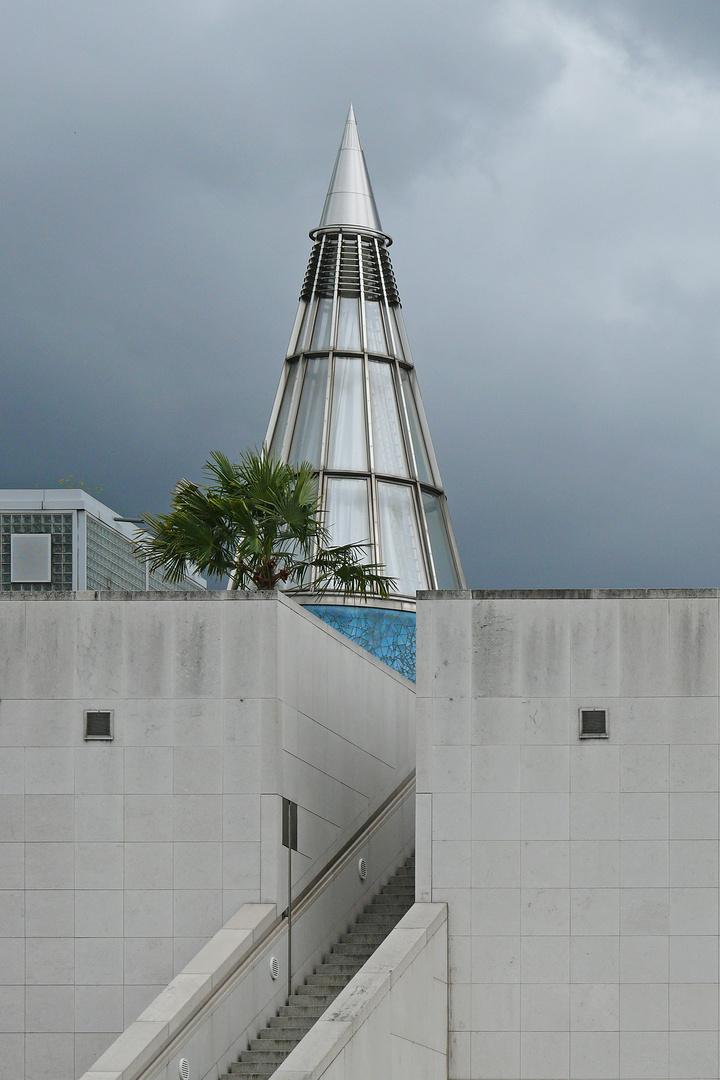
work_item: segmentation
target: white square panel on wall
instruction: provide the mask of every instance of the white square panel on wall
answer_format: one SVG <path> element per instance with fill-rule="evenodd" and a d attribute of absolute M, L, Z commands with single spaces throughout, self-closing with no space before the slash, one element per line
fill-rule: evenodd
<path fill-rule="evenodd" d="M 51 579 L 51 536 L 48 532 L 40 534 L 10 534 L 10 575 L 12 583 L 49 583 Z"/>

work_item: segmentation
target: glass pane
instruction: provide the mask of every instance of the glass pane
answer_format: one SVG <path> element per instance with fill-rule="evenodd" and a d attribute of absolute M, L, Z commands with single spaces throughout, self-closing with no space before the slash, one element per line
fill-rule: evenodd
<path fill-rule="evenodd" d="M 368 469 L 362 363 L 361 358 L 335 357 L 332 412 L 328 458 L 328 468 L 356 471 L 364 471 Z"/>
<path fill-rule="evenodd" d="M 367 341 L 367 351 L 371 353 L 378 353 L 387 355 L 389 352 L 386 341 L 380 303 L 377 301 L 366 301 L 366 319 Z"/>
<path fill-rule="evenodd" d="M 311 317 L 313 306 L 312 302 L 308 302 L 305 307 L 301 325 L 298 333 L 297 342 L 294 347 L 294 352 L 300 352 L 307 349 L 307 339 L 310 325 L 312 320 Z"/>
<path fill-rule="evenodd" d="M 282 447 L 294 390 L 300 368 L 300 364 L 296 362 L 289 366 L 282 400 L 270 446 L 270 453 L 276 456 L 281 454 Z"/>
<path fill-rule="evenodd" d="M 339 296 L 339 306 L 337 340 L 337 350 L 361 351 L 361 340 L 359 316 L 359 304 L 357 298 Z"/>
<path fill-rule="evenodd" d="M 332 299 L 324 298 L 320 298 L 318 306 L 317 314 L 311 347 L 311 351 L 316 351 L 329 350 L 330 346 L 331 323 L 332 319 Z"/>
<path fill-rule="evenodd" d="M 325 522 L 329 531 L 332 544 L 338 546 L 350 543 L 367 543 L 370 538 L 369 514 L 367 492 L 367 481 L 363 479 L 348 479 L 328 478 L 327 489 Z M 369 551 L 363 561 L 370 561 Z"/>
<path fill-rule="evenodd" d="M 375 469 L 379 472 L 403 477 L 408 475 L 399 416 L 393 383 L 393 371 L 390 364 L 370 361 L 369 366 L 372 430 Z"/>
<path fill-rule="evenodd" d="M 431 472 L 430 463 L 423 435 L 409 373 L 406 369 L 400 369 L 400 374 L 410 430 L 411 438 L 417 466 L 419 480 L 430 485 L 434 483 Z"/>
<path fill-rule="evenodd" d="M 400 594 L 413 595 L 419 589 L 427 588 L 427 581 L 423 566 L 419 534 L 412 489 L 405 486 L 380 482 L 378 487 L 379 516 L 382 557 L 387 574 L 395 578 Z"/>
<path fill-rule="evenodd" d="M 439 497 L 424 491 L 422 497 L 430 541 L 436 577 L 436 588 L 441 589 L 458 589 L 460 585 L 455 569 L 451 551 L 450 543 Z"/>
<path fill-rule="evenodd" d="M 405 355 L 403 351 L 403 336 L 400 332 L 398 325 L 399 319 L 403 317 L 399 315 L 399 308 L 390 308 L 390 315 L 393 325 L 393 336 L 395 340 L 395 354 L 398 360 L 403 360 Z"/>
<path fill-rule="evenodd" d="M 316 468 L 320 468 L 321 450 L 328 367 L 328 360 L 325 356 L 308 359 L 300 400 L 290 454 L 290 460 L 294 465 L 307 460 Z"/>

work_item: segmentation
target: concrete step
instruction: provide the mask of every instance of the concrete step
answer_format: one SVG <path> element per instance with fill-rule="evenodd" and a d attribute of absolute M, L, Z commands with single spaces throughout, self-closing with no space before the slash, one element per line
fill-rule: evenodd
<path fill-rule="evenodd" d="M 357 958 L 364 962 L 375 950 L 375 944 L 342 942 L 333 946 L 331 953 L 327 955 L 326 962 L 335 962 L 339 961 L 344 962 L 346 958 Z"/>
<path fill-rule="evenodd" d="M 249 1050 L 241 1052 L 239 1064 L 273 1064 L 278 1065 L 286 1058 L 291 1051 L 292 1047 L 288 1044 L 287 1048 L 280 1050 L 269 1049 L 267 1050 Z"/>
<path fill-rule="evenodd" d="M 264 1029 L 259 1033 L 258 1040 L 251 1040 L 250 1049 L 259 1048 L 254 1045 L 257 1041 L 263 1042 L 268 1041 L 272 1043 L 276 1041 L 282 1043 L 288 1040 L 292 1040 L 294 1045 L 309 1031 L 312 1024 L 304 1026 L 298 1022 L 282 1027 L 269 1027 Z M 294 1019 L 288 1016 L 288 1020 Z"/>
<path fill-rule="evenodd" d="M 383 932 L 385 936 L 397 923 L 401 916 L 393 913 L 382 915 L 366 912 L 359 915 L 357 921 L 358 925 L 365 927 L 369 926 L 372 928 L 369 932 Z"/>
<path fill-rule="evenodd" d="M 245 1051 L 240 1054 L 241 1061 L 245 1061 L 245 1055 L 250 1053 L 261 1052 L 265 1050 L 281 1055 L 281 1058 L 286 1057 L 297 1044 L 297 1040 L 270 1040 L 257 1038 L 250 1041 L 250 1051 Z M 268 1056 L 262 1060 L 271 1060 Z"/>
<path fill-rule="evenodd" d="M 390 917 L 394 917 L 396 923 L 405 914 L 410 905 L 396 904 L 388 903 L 384 905 L 372 905 L 367 907 L 364 913 L 375 917 L 381 920 Z"/>
<path fill-rule="evenodd" d="M 312 1004 L 323 1006 L 323 1010 L 329 1006 L 337 995 L 341 987 L 329 988 L 310 986 L 305 986 L 298 988 L 297 995 L 300 999 L 305 1000 Z"/>
<path fill-rule="evenodd" d="M 257 1038 L 250 1040 L 249 1051 L 261 1051 L 274 1050 L 285 1051 L 290 1047 L 294 1046 L 296 1042 L 295 1032 L 302 1029 L 295 1028 L 279 1029 L 264 1029 Z"/>
<path fill-rule="evenodd" d="M 339 972 L 327 971 L 323 968 L 318 968 L 317 972 L 309 976 L 306 982 L 306 985 L 317 988 L 342 988 L 356 973 L 359 968 L 354 968 L 349 971 L 337 971 Z"/>
<path fill-rule="evenodd" d="M 290 1029 L 307 1031 L 313 1024 L 315 1018 L 311 1016 L 295 1015 L 279 1015 L 270 1019 L 267 1027 L 261 1030 L 260 1037 L 266 1034 L 270 1034 L 277 1029 Z"/>
<path fill-rule="evenodd" d="M 287 1017 L 300 1018 L 311 1017 L 316 1020 L 325 1010 L 326 1006 L 309 999 L 304 1000 L 301 1005 L 294 996 L 292 1005 L 286 1005 L 279 1008 L 278 1015 L 282 1018 Z"/>
<path fill-rule="evenodd" d="M 326 974 L 334 977 L 338 977 L 352 975 L 357 972 L 364 962 L 364 958 L 332 956 L 328 960 L 318 967 L 313 975 L 308 977 L 308 982 L 315 977 Z"/>
<path fill-rule="evenodd" d="M 372 945 L 372 951 L 383 941 L 385 936 L 380 932 L 374 933 L 369 930 L 363 931 L 363 928 L 354 927 L 353 929 L 341 935 L 340 944 L 344 943 L 361 945 Z"/>
<path fill-rule="evenodd" d="M 236 1062 L 231 1065 L 228 1073 L 224 1074 L 224 1078 L 233 1077 L 242 1077 L 246 1080 L 266 1080 L 276 1071 L 277 1063 L 262 1063 Z"/>

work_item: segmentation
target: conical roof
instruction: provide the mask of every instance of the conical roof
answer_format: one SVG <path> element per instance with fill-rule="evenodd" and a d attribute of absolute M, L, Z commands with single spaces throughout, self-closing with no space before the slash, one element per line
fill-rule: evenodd
<path fill-rule="evenodd" d="M 364 543 L 368 562 L 381 563 L 398 584 L 397 606 L 413 606 L 417 589 L 461 589 L 465 584 L 404 326 L 400 302 L 388 250 L 390 238 L 382 231 L 351 106 L 318 230 L 310 234 L 314 240 L 300 298 L 300 303 L 266 440 L 272 453 L 295 464 L 308 460 L 317 471 L 325 521 L 335 544 Z"/>
<path fill-rule="evenodd" d="M 349 226 L 373 232 L 382 232 L 381 226 L 359 136 L 352 103 L 349 110 L 342 139 L 335 163 L 319 226 L 322 230 L 332 226 Z"/>

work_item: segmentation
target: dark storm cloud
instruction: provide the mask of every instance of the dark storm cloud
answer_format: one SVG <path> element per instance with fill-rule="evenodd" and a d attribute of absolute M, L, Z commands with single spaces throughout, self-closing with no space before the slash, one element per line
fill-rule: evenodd
<path fill-rule="evenodd" d="M 317 223 L 348 103 L 353 99 L 383 225 L 397 240 L 391 251 L 424 397 L 469 581 L 487 586 L 716 584 L 717 578 L 719 316 L 716 195 L 720 178 L 717 67 L 720 27 L 715 3 L 551 0 L 392 4 L 182 2 L 174 4 L 15 1 L 5 5 L 0 83 L 3 105 L 0 487 L 48 486 L 73 473 L 125 514 L 162 509 L 178 476 L 195 475 L 215 447 L 233 454 L 263 439 L 309 249 L 307 231 Z"/>

